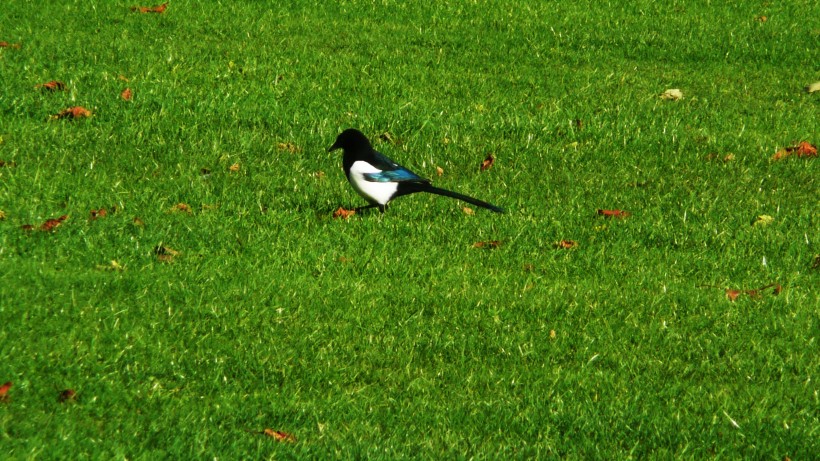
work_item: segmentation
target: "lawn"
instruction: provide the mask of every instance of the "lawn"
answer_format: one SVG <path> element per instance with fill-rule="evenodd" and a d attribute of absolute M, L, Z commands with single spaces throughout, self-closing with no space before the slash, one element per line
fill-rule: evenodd
<path fill-rule="evenodd" d="M 4 3 L 0 12 L 0 181 L 0 385 L 0 449 L 8 459 L 534 459 L 810 459 L 820 454 L 820 222 L 818 160 L 806 153 L 820 142 L 820 93 L 803 90 L 820 76 L 820 6 L 815 2 L 534 2 L 200 2 L 173 0 L 161 14 L 130 10 L 148 2 L 49 1 Z M 364 205 L 341 172 L 341 153 L 326 150 L 347 127 L 359 128 L 385 154 L 441 186 L 505 207 L 507 214 L 490 213 L 444 197 L 421 194 L 396 199 L 384 215 L 369 209 L 343 220 L 333 210 Z M 58 117 L 62 110 L 80 106 L 90 117 Z M 661 98 L 668 89 L 680 89 L 682 99 Z M 490 169 L 479 168 L 489 153 L 496 159 Z"/>

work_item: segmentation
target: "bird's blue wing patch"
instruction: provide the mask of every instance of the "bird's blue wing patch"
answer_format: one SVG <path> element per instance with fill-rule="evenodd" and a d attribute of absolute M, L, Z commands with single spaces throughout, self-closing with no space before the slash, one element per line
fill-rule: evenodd
<path fill-rule="evenodd" d="M 387 157 L 377 151 L 372 151 L 373 157 L 366 160 L 374 167 L 383 171 L 363 174 L 364 179 L 370 182 L 406 182 L 429 183 L 429 180 L 421 177 Z"/>
<path fill-rule="evenodd" d="M 367 181 L 374 182 L 426 182 L 425 180 L 414 173 L 402 167 L 392 170 L 383 171 L 376 173 L 368 173 L 362 174 Z"/>

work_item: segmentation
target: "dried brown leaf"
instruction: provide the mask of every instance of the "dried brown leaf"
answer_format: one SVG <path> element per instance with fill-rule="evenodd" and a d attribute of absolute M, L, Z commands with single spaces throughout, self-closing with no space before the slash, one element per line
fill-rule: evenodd
<path fill-rule="evenodd" d="M 755 218 L 752 223 L 753 226 L 763 227 L 771 224 L 774 222 L 774 218 L 772 216 L 768 215 L 760 215 Z"/>
<path fill-rule="evenodd" d="M 352 216 L 355 215 L 356 211 L 357 210 L 353 209 L 349 210 L 342 207 L 340 207 L 336 210 L 335 210 L 332 216 L 334 218 L 338 218 L 347 219 Z"/>
<path fill-rule="evenodd" d="M 192 210 L 190 206 L 188 204 L 180 202 L 172 207 L 171 207 L 170 211 L 173 212 L 183 212 L 188 214 L 192 214 Z"/>
<path fill-rule="evenodd" d="M 48 91 L 62 91 L 66 90 L 67 86 L 64 82 L 53 80 L 55 81 L 50 81 L 46 83 L 34 85 L 36 89 L 42 89 Z"/>
<path fill-rule="evenodd" d="M 267 428 L 263 432 L 263 434 L 276 440 L 280 442 L 288 442 L 292 443 L 296 442 L 296 437 L 292 434 L 283 431 L 275 430 Z"/>
<path fill-rule="evenodd" d="M 679 89 L 668 89 L 660 95 L 661 99 L 668 100 L 678 100 L 683 98 L 683 92 Z"/>
<path fill-rule="evenodd" d="M 237 162 L 238 163 L 234 163 L 228 168 L 230 172 L 238 172 L 240 169 L 241 168 L 239 163 Z"/>
<path fill-rule="evenodd" d="M 622 219 L 631 216 L 630 212 L 618 209 L 606 210 L 608 209 L 598 209 L 596 214 L 609 218 L 618 218 Z"/>
<path fill-rule="evenodd" d="M 141 6 L 135 6 L 131 7 L 131 11 L 142 13 L 163 13 L 167 8 L 169 2 L 162 3 L 164 4 L 149 7 Z"/>
<path fill-rule="evenodd" d="M 68 215 L 63 215 L 55 219 L 48 219 L 40 226 L 40 230 L 48 232 L 60 226 L 64 221 L 68 219 Z"/>
<path fill-rule="evenodd" d="M 92 209 L 90 212 L 90 217 L 89 219 L 93 221 L 103 217 L 107 216 L 107 212 L 105 208 L 99 208 L 101 209 L 97 210 Z"/>
<path fill-rule="evenodd" d="M 72 389 L 66 389 L 61 391 L 58 397 L 58 401 L 62 403 L 71 402 L 76 401 L 76 391 Z"/>
<path fill-rule="evenodd" d="M 159 261 L 166 262 L 173 262 L 174 258 L 180 255 L 180 252 L 171 248 L 161 245 L 157 245 L 153 251 Z"/>
<path fill-rule="evenodd" d="M 796 149 L 796 153 L 798 157 L 818 157 L 818 152 L 817 147 L 805 141 L 801 141 L 798 145 Z"/>
<path fill-rule="evenodd" d="M 480 171 L 485 171 L 493 166 L 495 159 L 492 153 L 488 153 L 487 157 L 483 160 L 480 166 Z"/>
<path fill-rule="evenodd" d="M 471 208 L 466 206 L 462 208 L 463 213 L 467 215 L 471 216 L 475 214 L 475 211 Z"/>
<path fill-rule="evenodd" d="M 290 153 L 298 153 L 302 151 L 301 147 L 300 147 L 294 143 L 290 142 L 279 142 L 277 145 L 278 149 L 282 151 L 286 151 Z"/>
<path fill-rule="evenodd" d="M 66 118 L 73 119 L 86 118 L 91 116 L 92 114 L 89 110 L 81 106 L 74 106 L 66 109 L 52 116 L 53 119 L 61 119 Z"/>
<path fill-rule="evenodd" d="M 554 244 L 555 248 L 562 249 L 572 249 L 577 247 L 578 245 L 577 241 L 571 240 L 562 240 Z"/>
<path fill-rule="evenodd" d="M 492 249 L 497 248 L 501 246 L 503 242 L 502 242 L 498 240 L 495 240 L 491 241 L 483 241 L 475 242 L 472 247 L 479 248 L 483 248 Z"/>
<path fill-rule="evenodd" d="M 731 161 L 735 160 L 735 154 L 731 153 L 730 153 L 723 155 L 716 153 L 709 153 L 705 158 L 706 160 L 711 161 L 720 159 L 721 160 L 725 163 L 731 162 Z"/>
<path fill-rule="evenodd" d="M 772 160 L 781 160 L 788 157 L 795 156 L 799 158 L 802 157 L 809 158 L 818 157 L 817 147 L 806 141 L 802 141 L 795 146 L 786 147 L 776 152 L 772 158 Z"/>
<path fill-rule="evenodd" d="M 120 96 L 122 100 L 127 101 L 131 101 L 133 97 L 133 93 L 131 89 L 130 88 L 126 88 L 121 92 Z"/>
<path fill-rule="evenodd" d="M 396 138 L 389 132 L 385 132 L 379 135 L 379 139 L 385 142 L 395 145 L 401 145 L 401 142 Z"/>

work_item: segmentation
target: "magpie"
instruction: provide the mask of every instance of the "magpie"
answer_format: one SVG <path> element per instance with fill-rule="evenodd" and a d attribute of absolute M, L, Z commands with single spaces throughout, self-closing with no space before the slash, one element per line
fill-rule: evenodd
<path fill-rule="evenodd" d="M 356 210 L 377 207 L 382 214 L 390 201 L 401 196 L 421 192 L 426 192 L 458 199 L 498 213 L 503 213 L 504 209 L 475 198 L 433 186 L 429 179 L 423 178 L 397 163 L 374 149 L 366 136 L 358 130 L 350 128 L 339 134 L 333 145 L 328 149 L 328 153 L 338 149 L 343 149 L 343 167 L 346 177 L 355 191 L 370 203 Z"/>

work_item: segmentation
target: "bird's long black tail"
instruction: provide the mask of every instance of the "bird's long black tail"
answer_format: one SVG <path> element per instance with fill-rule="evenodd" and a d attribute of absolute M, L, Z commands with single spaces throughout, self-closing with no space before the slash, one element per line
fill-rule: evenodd
<path fill-rule="evenodd" d="M 488 209 L 497 213 L 504 213 L 503 209 L 489 203 L 458 193 L 449 190 L 438 188 L 428 184 L 426 184 L 419 190 L 426 192 L 449 197 L 464 201 L 472 204 L 476 206 Z"/>

